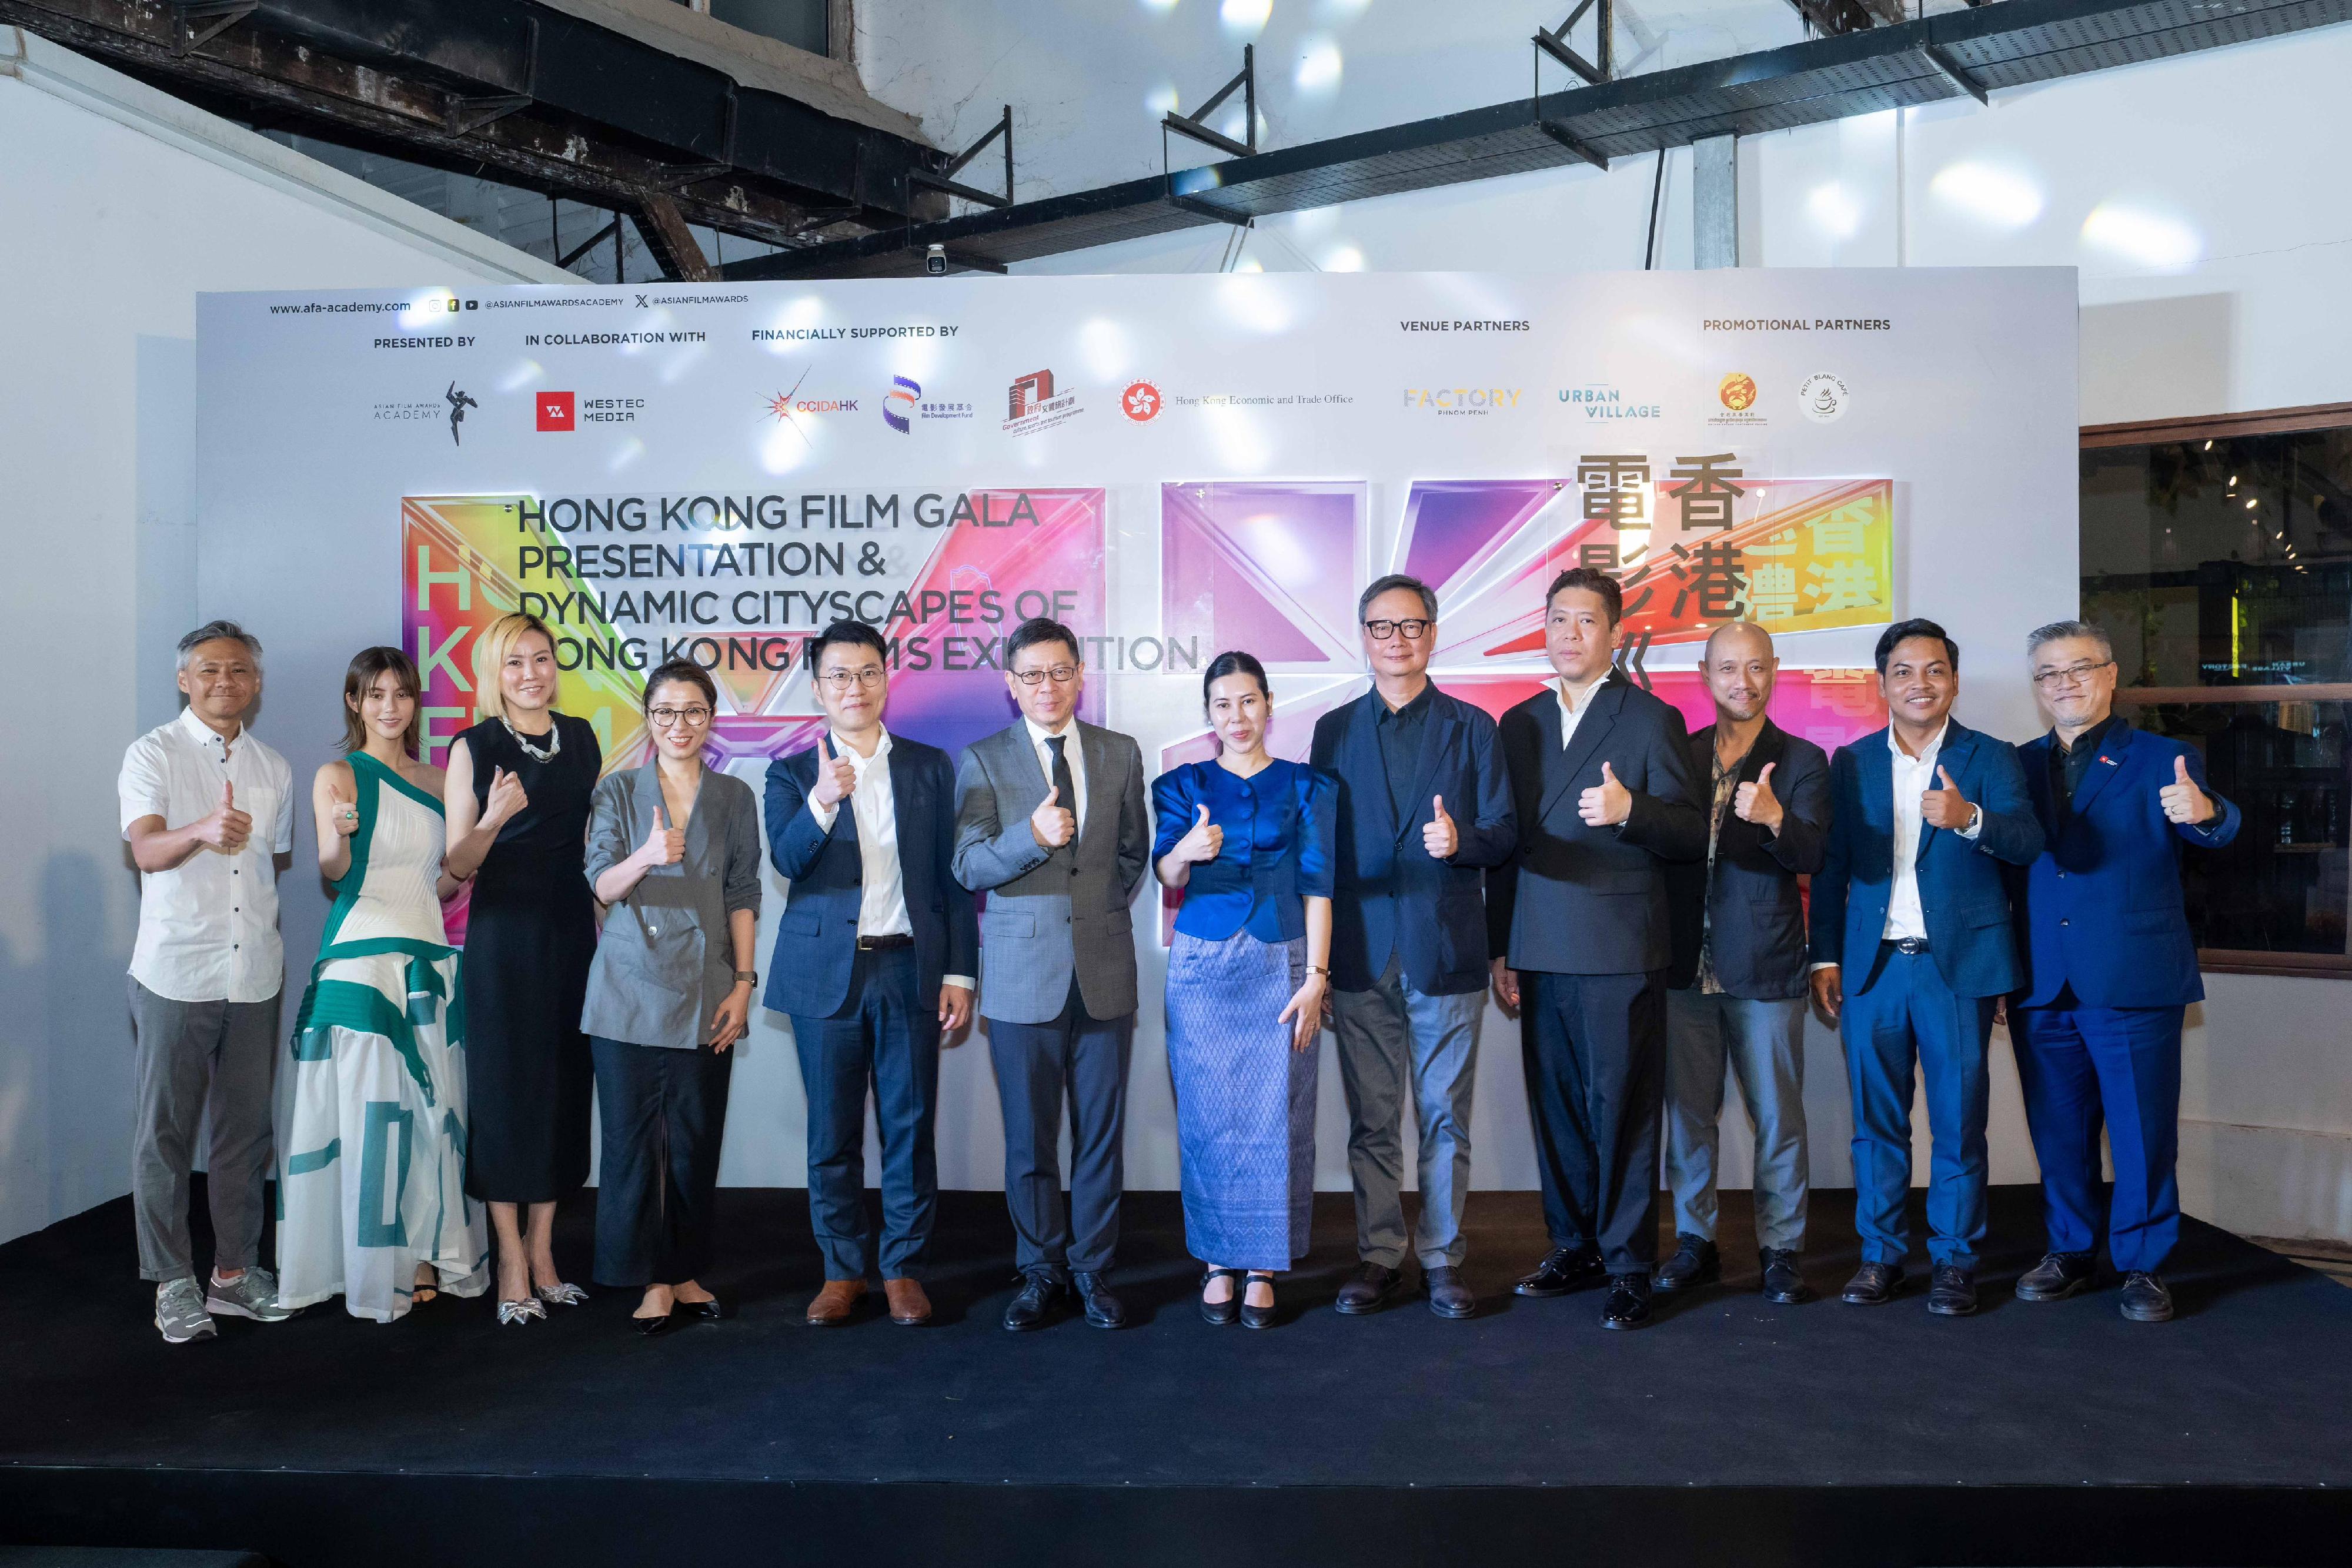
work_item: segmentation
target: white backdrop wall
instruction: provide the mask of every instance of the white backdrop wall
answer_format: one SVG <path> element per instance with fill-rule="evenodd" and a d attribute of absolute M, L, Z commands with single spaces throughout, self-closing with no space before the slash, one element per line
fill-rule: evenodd
<path fill-rule="evenodd" d="M 1747 267 L 2073 265 L 2081 270 L 2081 421 L 2095 423 L 2352 401 L 2352 208 L 2313 174 L 2338 133 L 2343 81 L 2352 75 L 2352 26 L 2336 26 L 2026 89 L 1744 140 L 1739 146 L 1740 254 Z M 1243 41 L 1257 45 L 1262 145 L 1286 145 L 1523 95 L 1536 6 L 1451 7 L 1435 39 L 1427 7 L 1353 0 L 1148 0 L 1111 8 L 1071 0 L 895 0 L 860 10 L 859 64 L 876 95 L 918 116 L 940 145 L 964 144 L 1009 100 L 1021 140 L 1024 199 L 1157 172 L 1160 110 L 1196 104 L 1234 70 Z M 2242 1232 L 2352 1239 L 2352 992 L 2337 981 L 2212 975 L 2206 1005 L 2191 1009 L 2184 1065 L 2182 1184 L 2190 1211 Z M 1641 158 L 1263 219 L 1232 260 L 1240 268 L 1573 270 L 1640 265 L 1656 162 Z M 1795 16 L 1780 3 L 1620 0 L 1620 69 L 1650 69 L 1796 41 Z M 1231 235 L 1221 226 L 1027 263 L 1019 271 L 1189 271 L 1217 267 Z M 1962 716 L 2026 734 L 2032 710 L 2014 698 L 1988 706 L 2005 650 L 1979 642 L 1963 679 Z M 1658 265 L 1692 265 L 1689 152 L 1667 156 Z M 1995 1179 L 2026 1179 L 2033 1171 L 2011 1077 L 1995 1096 Z M 1808 1104 L 1838 1118 L 1834 1048 L 1815 1030 Z M 1745 1153 L 1727 1140 L 1727 1179 L 1738 1179 Z"/>
<path fill-rule="evenodd" d="M 0 529 L 17 553 L 0 580 L 0 618 L 15 677 L 0 692 L 0 726 L 21 738 L 0 774 L 0 815 L 12 823 L 20 852 L 0 861 L 0 1240 L 31 1230 L 128 1191 L 131 1055 L 124 977 L 135 927 L 137 883 L 119 837 L 114 782 L 122 750 L 138 733 L 173 716 L 173 645 L 196 616 L 193 493 L 194 295 L 199 289 L 550 280 L 551 269 L 37 38 L 0 26 L 0 296 L 15 303 L 0 372 Z M 234 606 L 268 643 L 275 603 L 250 596 Z M 266 712 L 256 730 L 283 747 L 294 716 Z"/>

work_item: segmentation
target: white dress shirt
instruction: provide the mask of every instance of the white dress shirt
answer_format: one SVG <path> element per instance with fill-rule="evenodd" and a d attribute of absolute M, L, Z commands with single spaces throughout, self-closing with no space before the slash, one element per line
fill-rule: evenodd
<path fill-rule="evenodd" d="M 833 755 L 849 760 L 856 776 L 850 799 L 861 859 L 863 892 L 856 932 L 861 937 L 913 934 L 906 899 L 896 824 L 895 796 L 888 759 L 893 743 L 884 729 L 870 758 L 863 757 L 835 732 L 829 737 Z M 811 797 L 807 808 L 822 830 L 829 834 L 838 815 L 838 805 L 821 806 Z M 976 979 L 960 975 L 944 975 L 941 983 L 976 991 Z M 827 765 L 821 750 L 818 759 L 820 770 Z"/>
<path fill-rule="evenodd" d="M 1935 768 L 1948 726 L 1948 719 L 1916 758 L 1905 753 L 1891 725 L 1887 732 L 1893 775 L 1893 863 L 1889 906 L 1882 940 L 1926 939 L 1928 934 L 1917 888 L 1916 858 L 1923 830 L 1922 794 L 1941 786 Z M 1960 831 L 1962 838 L 1976 839 L 1981 821 L 1979 811 L 1972 811 L 1970 824 Z"/>
<path fill-rule="evenodd" d="M 1580 688 L 1571 689 L 1565 676 L 1557 678 L 1553 684 L 1561 712 L 1562 742 L 1564 750 L 1570 745 L 1597 688 L 1609 677 L 1605 669 L 1602 674 Z"/>
<path fill-rule="evenodd" d="M 209 815 L 220 805 L 225 784 L 234 786 L 235 806 L 253 818 L 254 830 L 244 851 L 232 856 L 203 844 L 170 871 L 142 872 L 139 925 L 129 973 L 152 994 L 177 1001 L 259 1003 L 279 994 L 285 974 L 273 856 L 293 848 L 293 791 L 290 767 L 279 754 L 244 730 L 226 742 L 188 708 L 179 717 L 142 736 L 127 749 L 118 782 L 122 831 L 142 817 L 160 817 L 167 829 L 181 828 Z"/>
<path fill-rule="evenodd" d="M 1073 800 L 1061 800 L 1058 804 L 1073 811 L 1077 831 L 1082 832 L 1086 822 L 1087 778 L 1077 724 L 1074 716 L 1066 720 L 1058 736 L 1066 739 L 1064 748 L 1076 798 Z M 1046 742 L 1055 736 L 1024 716 L 1024 722 L 1049 789 L 1053 787 L 1053 751 Z"/>

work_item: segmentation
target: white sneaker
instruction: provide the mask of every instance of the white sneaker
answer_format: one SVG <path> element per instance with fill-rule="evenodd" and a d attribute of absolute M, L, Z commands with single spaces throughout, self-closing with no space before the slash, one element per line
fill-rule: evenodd
<path fill-rule="evenodd" d="M 184 1277 L 160 1284 L 156 1292 L 155 1325 L 168 1343 L 183 1343 L 195 1339 L 217 1336 L 216 1325 L 205 1309 L 204 1300 L 194 1279 Z"/>
<path fill-rule="evenodd" d="M 205 1305 L 213 1313 L 265 1322 L 280 1322 L 298 1314 L 302 1309 L 280 1306 L 277 1299 L 277 1280 L 270 1270 L 257 1267 L 247 1267 L 236 1280 L 225 1282 L 216 1278 L 212 1279 Z"/>

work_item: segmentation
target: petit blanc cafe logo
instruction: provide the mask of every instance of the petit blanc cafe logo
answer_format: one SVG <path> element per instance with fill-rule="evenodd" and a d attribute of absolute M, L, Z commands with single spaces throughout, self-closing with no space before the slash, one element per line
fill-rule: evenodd
<path fill-rule="evenodd" d="M 1817 423 L 1826 423 L 1834 422 L 1843 416 L 1850 403 L 1851 394 L 1847 385 L 1837 376 L 1824 372 L 1807 377 L 1801 384 L 1799 390 L 1799 405 L 1807 417 Z"/>
<path fill-rule="evenodd" d="M 1525 393 L 1522 388 L 1486 387 L 1408 388 L 1403 391 L 1403 406 L 1406 411 L 1453 416 L 1485 416 L 1502 410 L 1517 409 Z"/>

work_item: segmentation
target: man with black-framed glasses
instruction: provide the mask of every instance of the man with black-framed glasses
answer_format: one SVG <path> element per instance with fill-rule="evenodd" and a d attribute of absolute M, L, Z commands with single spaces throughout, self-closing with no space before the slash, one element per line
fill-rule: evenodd
<path fill-rule="evenodd" d="M 1310 764 L 1339 782 L 1333 914 L 1331 1009 L 1351 1126 L 1349 1152 L 1359 1223 L 1360 1264 L 1335 1302 L 1344 1315 L 1376 1312 L 1398 1289 L 1410 1241 L 1433 1312 L 1454 1320 L 1475 1315 L 1476 1299 L 1463 1279 L 1463 1208 L 1470 1179 L 1470 1124 L 1478 1026 L 1484 1011 L 1488 955 L 1483 869 L 1503 863 L 1517 843 L 1514 812 L 1491 716 L 1434 687 L 1426 672 L 1437 642 L 1437 597 L 1420 579 L 1396 573 L 1373 581 L 1360 597 L 1360 625 L 1372 690 L 1318 720 Z M 1416 1107 L 1420 1217 L 1409 1238 L 1402 1203 L 1402 1107 L 1409 1092 Z"/>
<path fill-rule="evenodd" d="M 970 890 L 987 893 L 981 998 L 1004 1118 L 1006 1196 L 1017 1235 L 1016 1262 L 1024 1281 L 1002 1321 L 1008 1331 L 1041 1329 L 1066 1293 L 1097 1328 L 1123 1327 L 1124 1308 L 1105 1280 L 1118 1242 L 1126 1095 L 1138 987 L 1130 904 L 1151 857 L 1140 748 L 1133 737 L 1085 723 L 1076 716 L 1086 677 L 1077 636 L 1057 621 L 1033 617 L 1005 641 L 1006 687 L 1022 718 L 967 748 L 958 773 L 955 875 Z M 1071 1113 L 1072 1172 L 1066 1205 L 1058 1151 L 1065 1098 Z"/>
<path fill-rule="evenodd" d="M 2110 1258 L 2125 1278 L 2118 1308 L 2128 1321 L 2162 1322 L 2172 1316 L 2171 1294 L 2158 1272 L 2177 1237 L 2179 1209 L 2175 1168 L 2184 1007 L 2204 996 L 2193 938 L 2186 920 L 2178 867 L 2182 844 L 2218 849 L 2234 839 L 2241 821 L 2237 807 L 2205 789 L 2202 755 L 2179 740 L 2136 730 L 2112 709 L 2118 674 L 2109 638 L 2097 625 L 2072 620 L 2039 627 L 2028 636 L 2028 671 L 2051 731 L 2017 747 L 2046 844 L 2041 855 L 2011 877 L 2027 959 L 2026 985 L 2009 998 L 2008 1016 L 2031 1133 L 2042 1171 L 2049 1252 L 2016 1286 L 2024 1301 L 2061 1301 L 2087 1288 L 2095 1277 L 2102 1123 L 2116 1174 L 2107 1222 Z"/>

